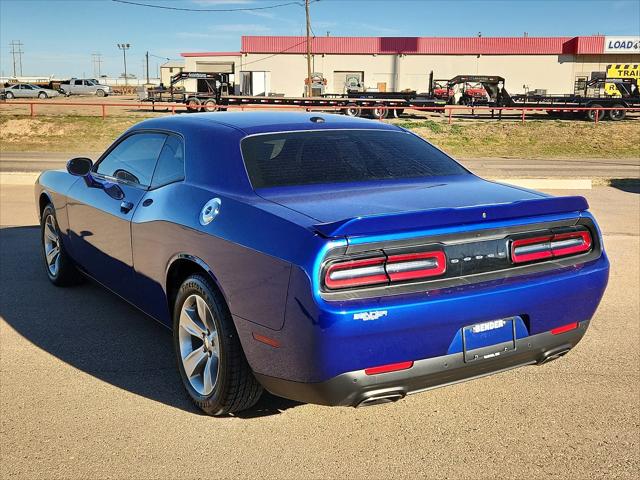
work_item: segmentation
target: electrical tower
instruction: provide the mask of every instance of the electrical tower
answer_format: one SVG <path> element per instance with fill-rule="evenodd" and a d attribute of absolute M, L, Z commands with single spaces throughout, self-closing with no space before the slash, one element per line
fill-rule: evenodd
<path fill-rule="evenodd" d="M 93 53 L 92 56 L 92 60 L 94 77 L 99 78 L 101 77 L 101 65 L 103 62 L 101 53 Z"/>
<path fill-rule="evenodd" d="M 17 77 L 19 71 L 19 76 L 23 76 L 22 63 L 22 54 L 25 52 L 21 49 L 24 45 L 19 41 L 13 40 L 10 44 L 13 61 L 13 76 Z"/>

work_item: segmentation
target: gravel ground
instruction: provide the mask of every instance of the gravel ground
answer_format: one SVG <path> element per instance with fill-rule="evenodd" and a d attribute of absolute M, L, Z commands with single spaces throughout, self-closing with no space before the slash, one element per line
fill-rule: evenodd
<path fill-rule="evenodd" d="M 100 287 L 90 284 L 73 289 L 58 289 L 48 284 L 38 256 L 38 231 L 31 226 L 35 220 L 31 187 L 5 186 L 1 189 L 0 274 L 0 478 L 383 478 L 636 478 L 640 467 L 640 431 L 639 306 L 640 194 L 603 187 L 584 192 L 601 224 L 612 266 L 609 288 L 584 340 L 566 357 L 541 367 L 529 367 L 413 396 L 394 404 L 358 409 L 303 405 L 266 395 L 256 408 L 241 416 L 217 419 L 203 416 L 187 401 L 174 365 L 169 332 Z"/>

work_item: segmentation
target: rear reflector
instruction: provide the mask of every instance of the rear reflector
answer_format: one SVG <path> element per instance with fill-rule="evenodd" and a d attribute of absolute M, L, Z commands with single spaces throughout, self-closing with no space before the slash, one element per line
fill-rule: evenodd
<path fill-rule="evenodd" d="M 280 347 L 280 343 L 276 340 L 272 338 L 259 334 L 255 332 L 252 332 L 252 335 L 255 340 L 275 348 L 279 348 Z"/>
<path fill-rule="evenodd" d="M 589 231 L 585 230 L 578 231 L 514 240 L 511 244 L 511 258 L 514 263 L 522 263 L 583 253 L 591 250 L 592 244 L 592 239 Z"/>
<path fill-rule="evenodd" d="M 408 361 L 404 362 L 397 363 L 384 365 L 365 369 L 365 375 L 373 375 L 382 373 L 386 373 L 396 371 L 404 370 L 408 369 L 412 367 L 414 362 L 412 361 Z"/>
<path fill-rule="evenodd" d="M 578 327 L 578 322 L 574 322 L 569 324 L 558 327 L 551 330 L 551 334 L 555 335 L 559 334 L 579 328 Z"/>

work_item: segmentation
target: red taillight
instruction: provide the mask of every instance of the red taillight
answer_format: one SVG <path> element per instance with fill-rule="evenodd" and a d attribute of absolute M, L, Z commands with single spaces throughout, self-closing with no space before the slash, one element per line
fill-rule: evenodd
<path fill-rule="evenodd" d="M 413 366 L 414 361 L 406 361 L 397 363 L 384 365 L 365 369 L 365 375 L 371 375 L 409 369 Z"/>
<path fill-rule="evenodd" d="M 412 253 L 406 254 L 392 255 L 387 258 L 386 267 L 388 275 L 391 281 L 400 281 L 424 278 L 441 275 L 445 273 L 446 269 L 446 257 L 443 251 L 433 251 L 431 252 Z"/>
<path fill-rule="evenodd" d="M 396 254 L 385 257 L 375 257 L 334 263 L 326 269 L 324 277 L 325 286 L 330 289 L 338 289 L 377 285 L 432 277 L 444 274 L 446 270 L 446 256 L 443 251 L 437 250 L 436 251 Z"/>
<path fill-rule="evenodd" d="M 578 231 L 537 237 L 514 240 L 511 244 L 511 258 L 514 263 L 521 263 L 576 254 L 586 252 L 590 250 L 592 246 L 592 239 L 589 231 L 583 230 Z"/>
<path fill-rule="evenodd" d="M 590 250 L 592 245 L 592 239 L 590 233 L 587 231 L 581 231 L 575 232 L 554 235 L 551 245 L 554 257 L 574 254 L 584 252 Z"/>
<path fill-rule="evenodd" d="M 553 257 L 550 246 L 550 242 L 553 236 L 542 236 L 544 237 L 539 237 L 516 240 L 513 241 L 511 246 L 512 260 L 515 263 L 521 263 L 531 261 L 539 260 Z"/>
<path fill-rule="evenodd" d="M 325 277 L 325 284 L 328 288 L 333 289 L 364 286 L 385 283 L 389 282 L 384 265 L 386 257 L 376 257 L 359 260 L 355 260 L 333 264 L 326 270 Z"/>
<path fill-rule="evenodd" d="M 578 328 L 578 322 L 574 322 L 569 324 L 558 327 L 551 330 L 551 334 L 555 335 L 563 333 Z"/>

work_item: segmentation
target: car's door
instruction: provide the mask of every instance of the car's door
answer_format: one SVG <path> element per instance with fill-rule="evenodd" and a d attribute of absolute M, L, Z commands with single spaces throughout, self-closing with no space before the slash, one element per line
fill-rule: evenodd
<path fill-rule="evenodd" d="M 73 82 L 72 93 L 77 94 L 81 94 L 85 93 L 83 91 L 82 80 L 74 80 L 73 79 L 72 84 Z"/>
<path fill-rule="evenodd" d="M 85 94 L 91 94 L 95 93 L 95 88 L 92 82 L 88 80 L 83 80 L 82 83 L 83 84 L 82 89 L 82 93 Z"/>
<path fill-rule="evenodd" d="M 29 98 L 36 98 L 38 94 L 38 89 L 31 85 L 23 85 L 23 87 L 24 97 Z"/>
<path fill-rule="evenodd" d="M 132 218 L 132 245 L 136 283 L 135 296 L 132 300 L 138 307 L 160 320 L 166 320 L 166 302 L 162 301 L 164 294 L 164 277 L 166 273 L 166 253 L 175 247 L 177 230 L 170 225 L 176 221 L 176 210 L 168 207 L 181 199 L 181 184 L 185 177 L 184 142 L 181 136 L 170 134 L 167 139 L 160 154 L 153 176 L 151 187 L 145 194 L 141 204 Z M 189 245 L 180 245 L 180 248 L 188 251 Z"/>
<path fill-rule="evenodd" d="M 30 90 L 26 88 L 28 86 L 26 85 L 21 85 L 23 84 L 16 86 L 14 89 L 14 94 L 16 98 L 24 98 L 28 96 L 30 92 Z"/>
<path fill-rule="evenodd" d="M 71 188 L 68 194 L 68 212 L 72 255 L 76 262 L 94 278 L 121 295 L 130 297 L 133 279 L 133 261 L 131 241 L 131 218 L 151 183 L 156 163 L 167 137 L 165 133 L 140 131 L 126 136 L 108 150 L 95 164 L 92 175 L 97 183 L 116 183 L 125 196 L 119 200 L 103 189 L 90 186 L 83 180 L 77 181 Z"/>

